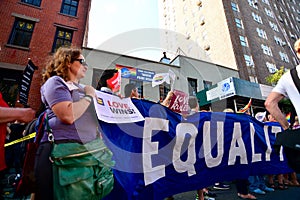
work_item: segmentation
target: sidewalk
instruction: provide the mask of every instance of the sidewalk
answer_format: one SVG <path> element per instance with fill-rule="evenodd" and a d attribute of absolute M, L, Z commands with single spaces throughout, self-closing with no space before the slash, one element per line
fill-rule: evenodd
<path fill-rule="evenodd" d="M 300 187 L 290 187 L 286 190 L 275 190 L 274 192 L 270 192 L 264 195 L 253 194 L 256 196 L 258 200 L 282 200 L 286 199 L 291 200 L 300 200 Z M 237 195 L 236 187 L 234 183 L 230 183 L 230 189 L 228 190 L 222 190 L 224 191 L 210 189 L 210 191 L 216 194 L 218 196 L 214 199 L 216 200 L 236 200 L 240 199 Z M 196 196 L 196 191 L 189 191 L 191 192 L 187 192 L 174 195 L 174 200 L 195 200 Z"/>

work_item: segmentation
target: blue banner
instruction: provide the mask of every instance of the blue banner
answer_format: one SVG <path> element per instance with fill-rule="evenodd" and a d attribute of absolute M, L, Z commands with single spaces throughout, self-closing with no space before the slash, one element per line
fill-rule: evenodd
<path fill-rule="evenodd" d="M 114 173 L 116 185 L 113 191 L 106 199 L 161 199 L 179 193 L 203 188 L 212 185 L 217 182 L 248 178 L 249 175 L 283 174 L 291 172 L 284 159 L 283 153 L 278 154 L 273 151 L 272 146 L 275 140 L 276 133 L 282 131 L 279 123 L 261 123 L 250 115 L 218 112 L 200 112 L 185 118 L 163 106 L 146 100 L 133 100 L 134 104 L 145 118 L 145 121 L 133 123 L 115 124 L 100 122 L 105 142 L 114 154 L 113 158 L 116 162 Z"/>

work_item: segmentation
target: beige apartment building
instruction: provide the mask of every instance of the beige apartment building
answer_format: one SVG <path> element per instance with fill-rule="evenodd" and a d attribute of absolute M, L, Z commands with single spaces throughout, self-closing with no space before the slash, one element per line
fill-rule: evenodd
<path fill-rule="evenodd" d="M 297 0 L 202 0 L 161 0 L 159 7 L 160 11 L 161 25 L 164 29 L 164 36 L 162 40 L 170 51 L 179 51 L 186 56 L 201 60 L 206 60 L 215 64 L 238 70 L 240 78 L 246 80 L 257 83 L 266 84 L 265 77 L 276 72 L 282 66 L 287 69 L 294 67 L 299 62 L 293 49 L 293 45 L 300 35 L 299 31 L 300 23 L 300 1 Z M 185 36 L 184 40 L 177 38 L 181 34 Z"/>

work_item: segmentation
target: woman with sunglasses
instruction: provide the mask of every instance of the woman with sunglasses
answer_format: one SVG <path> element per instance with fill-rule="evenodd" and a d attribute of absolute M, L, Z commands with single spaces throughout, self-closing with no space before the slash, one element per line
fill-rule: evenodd
<path fill-rule="evenodd" d="M 95 89 L 91 86 L 84 86 L 79 83 L 80 79 L 84 78 L 88 68 L 80 49 L 64 48 L 59 48 L 46 67 L 43 77 L 44 83 L 41 88 L 41 94 L 42 102 L 45 104 L 48 117 L 48 122 L 49 126 L 52 130 L 54 141 L 49 141 L 49 134 L 45 131 L 36 156 L 35 169 L 37 188 L 35 199 L 90 199 L 100 199 L 101 195 L 94 191 L 95 182 L 99 174 L 94 174 L 103 168 L 100 163 L 94 164 L 89 163 L 85 168 L 85 163 L 79 163 L 83 166 L 71 168 L 69 171 L 54 170 L 57 168 L 52 168 L 56 163 L 55 150 L 61 145 L 73 145 L 80 149 L 87 147 L 88 144 L 95 141 L 99 142 L 98 146 L 104 145 L 98 130 L 98 123 L 93 104 L 93 100 L 95 96 Z M 88 179 L 93 179 L 90 185 L 85 182 Z M 66 153 L 67 149 L 63 149 L 60 153 Z M 113 161 L 109 165 L 113 166 Z M 76 178 L 76 182 L 71 180 Z M 97 156 L 93 155 L 92 159 Z M 72 173 L 76 174 L 75 178 Z M 92 167 L 93 170 L 88 170 Z M 84 168 L 88 169 L 87 172 Z"/>

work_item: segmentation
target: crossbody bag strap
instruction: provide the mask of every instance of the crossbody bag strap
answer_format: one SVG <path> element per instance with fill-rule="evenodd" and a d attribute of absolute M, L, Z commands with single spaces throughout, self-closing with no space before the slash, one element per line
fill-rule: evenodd
<path fill-rule="evenodd" d="M 39 122 L 39 125 L 36 133 L 36 137 L 34 142 L 38 144 L 39 144 L 39 143 L 41 140 L 43 136 L 44 130 L 42 130 L 44 126 L 42 125 L 44 125 L 47 114 L 45 111 L 41 117 L 41 119 L 39 118 L 35 121 L 38 122 Z M 40 122 L 39 121 L 40 119 Z"/>
<path fill-rule="evenodd" d="M 54 141 L 54 137 L 51 127 L 49 126 L 49 122 L 48 115 L 46 115 L 46 121 L 45 119 L 46 123 L 46 132 L 48 136 L 48 141 L 51 143 L 55 142 Z"/>
<path fill-rule="evenodd" d="M 290 70 L 290 71 L 292 79 L 300 95 L 300 80 L 297 73 L 296 67 Z M 290 122 L 290 126 L 292 127 L 295 121 L 295 116 L 297 115 L 296 112 L 294 105 L 292 105 L 291 115 Z"/>
<path fill-rule="evenodd" d="M 300 92 L 300 80 L 298 76 L 296 68 L 294 68 L 290 70 L 291 76 L 293 81 L 295 85 L 298 90 L 299 94 Z"/>

